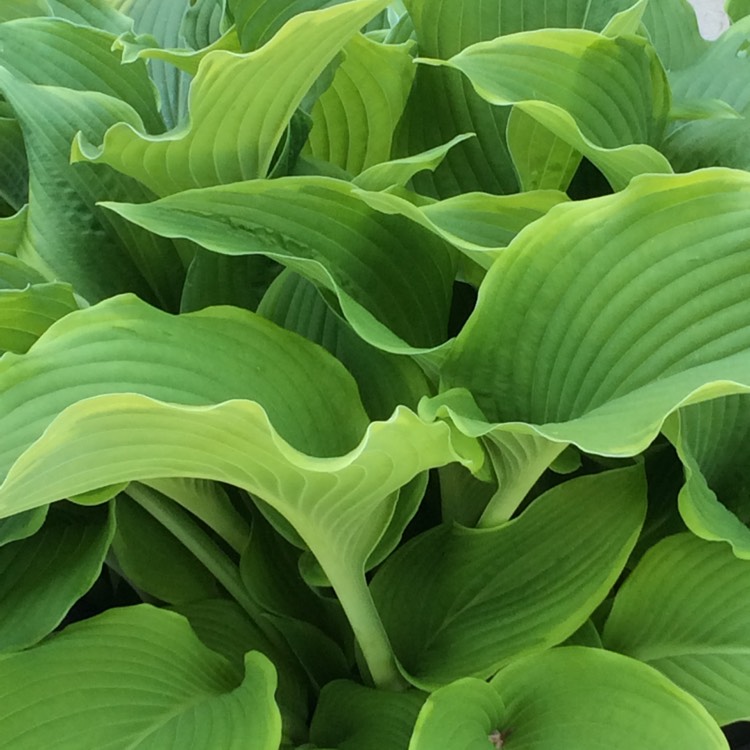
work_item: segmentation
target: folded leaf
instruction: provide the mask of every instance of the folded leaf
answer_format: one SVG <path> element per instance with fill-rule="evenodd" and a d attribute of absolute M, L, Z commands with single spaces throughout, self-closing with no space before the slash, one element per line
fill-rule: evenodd
<path fill-rule="evenodd" d="M 641 468 L 629 468 L 567 481 L 536 499 L 520 517 L 498 528 L 479 530 L 443 526 L 423 534 L 401 548 L 380 569 L 372 582 L 372 593 L 398 659 L 410 681 L 419 686 L 432 688 L 466 676 L 486 678 L 517 657 L 559 643 L 576 631 L 606 595 L 621 572 L 636 541 L 645 513 L 645 483 Z"/>
<path fill-rule="evenodd" d="M 627 654 L 656 668 L 678 685 L 701 701 L 718 723 L 725 724 L 750 717 L 747 700 L 750 677 L 750 561 L 737 559 L 727 545 L 708 542 L 686 533 L 664 539 L 648 551 L 618 593 L 603 633 L 603 641 L 606 648 Z"/>
<path fill-rule="evenodd" d="M 265 254 L 336 294 L 345 318 L 364 340 L 386 350 L 411 353 L 413 348 L 433 348 L 445 342 L 454 271 L 453 251 L 445 241 L 403 217 L 386 215 L 369 207 L 350 183 L 323 177 L 290 177 L 271 180 L 258 180 L 181 193 L 149 204 L 104 204 L 108 208 L 141 227 L 165 236 L 187 238 L 215 252 L 231 255 Z"/>
<path fill-rule="evenodd" d="M 657 672 L 640 662 L 598 649 L 570 647 L 557 649 L 516 661 L 498 674 L 492 683 L 507 707 L 502 728 L 510 746 L 535 750 L 629 750 L 633 747 L 652 748 L 680 748 L 686 750 L 728 750 L 728 744 L 719 727 L 695 700 Z"/>
<path fill-rule="evenodd" d="M 227 750 L 277 750 L 281 739 L 280 716 L 273 697 L 277 679 L 270 661 L 256 651 L 245 656 L 245 674 L 199 642 L 185 619 L 175 614 L 144 605 L 111 611 L 71 627 L 38 647 L 0 660 L 0 747 L 16 750 L 37 750 L 41 747 L 80 750 L 82 740 L 88 745 L 123 750 L 135 748 L 167 749 L 220 747 Z"/>
<path fill-rule="evenodd" d="M 294 18 L 267 44 L 257 51 L 243 55 L 222 51 L 212 52 L 203 59 L 190 89 L 188 123 L 160 136 L 147 135 L 131 123 L 117 123 L 106 132 L 101 147 L 93 146 L 101 139 L 79 138 L 74 145 L 72 160 L 107 164 L 140 181 L 157 195 L 168 195 L 183 190 L 268 176 L 276 149 L 293 114 L 316 79 L 362 25 L 387 4 L 387 0 L 355 0 L 317 12 L 313 17 L 303 14 Z"/>

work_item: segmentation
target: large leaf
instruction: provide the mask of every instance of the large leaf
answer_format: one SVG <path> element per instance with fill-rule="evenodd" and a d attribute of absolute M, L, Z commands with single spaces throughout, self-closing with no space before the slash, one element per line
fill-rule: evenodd
<path fill-rule="evenodd" d="M 36 643 L 58 626 L 71 607 L 93 584 L 99 575 L 114 532 L 113 518 L 108 508 L 78 509 L 71 506 L 51 509 L 41 530 L 29 538 L 0 546 L 0 600 L 4 614 L 0 622 L 0 651 L 4 652 L 24 649 Z"/>
<path fill-rule="evenodd" d="M 417 191 L 443 198 L 469 191 L 481 191 L 493 193 L 514 193 L 518 186 L 504 137 L 510 109 L 493 107 L 478 96 L 465 78 L 453 70 L 420 67 L 402 124 L 398 147 L 401 156 L 423 151 L 441 144 L 462 133 L 476 132 L 477 139 L 461 144 L 433 174 L 420 174 L 415 181 Z M 437 3 L 430 0 L 409 0 L 405 3 L 413 21 L 421 56 L 445 60 L 472 44 L 493 39 L 500 36 L 549 27 L 601 29 L 615 12 L 633 4 L 632 0 L 614 0 L 602 3 L 592 3 L 585 0 L 548 0 L 541 4 L 536 0 L 499 0 L 480 4 L 465 0 L 447 0 Z"/>
<path fill-rule="evenodd" d="M 138 225 L 164 236 L 188 238 L 215 252 L 231 255 L 265 254 L 336 294 L 344 315 L 361 337 L 385 350 L 410 351 L 410 347 L 432 348 L 445 342 L 454 271 L 453 251 L 445 241 L 401 216 L 383 214 L 367 205 L 350 183 L 323 177 L 289 177 L 272 180 L 259 180 L 180 193 L 146 205 L 106 204 L 108 208 Z"/>
<path fill-rule="evenodd" d="M 748 470 L 750 443 L 750 395 L 735 395 L 687 407 L 679 412 L 665 426 L 665 432 L 675 445 L 685 468 L 685 483 L 679 495 L 680 512 L 690 530 L 704 539 L 730 542 L 735 555 L 743 559 L 750 559 L 750 530 L 747 525 L 750 520 L 750 476 Z"/>
<path fill-rule="evenodd" d="M 228 750 L 277 750 L 281 737 L 280 717 L 273 699 L 277 679 L 270 661 L 256 651 L 246 655 L 244 678 L 241 671 L 199 642 L 186 621 L 176 614 L 144 606 L 112 611 L 71 627 L 35 649 L 0 659 L 0 747 L 16 750 L 37 750 L 41 747 L 80 750 L 82 741 L 92 748 L 171 750 L 188 747 L 200 748 L 219 747 Z"/>
<path fill-rule="evenodd" d="M 492 683 L 507 707 L 501 728 L 509 746 L 533 750 L 629 750 L 633 747 L 652 748 L 678 748 L 686 750 L 728 750 L 728 744 L 720 729 L 700 704 L 656 671 L 637 661 L 599 649 L 568 647 L 550 651 L 515 662 L 498 674 Z"/>
<path fill-rule="evenodd" d="M 667 70 L 672 71 L 684 69 L 692 65 L 710 46 L 708 42 L 702 38 L 699 30 L 695 11 L 688 0 L 660 0 L 656 2 L 649 2 L 646 8 L 643 20 L 649 36 Z"/>
<path fill-rule="evenodd" d="M 4 392 L 0 454 L 4 482 L 0 488 L 0 515 L 5 516 L 64 497 L 131 480 L 180 476 L 197 477 L 234 484 L 261 498 L 286 520 L 315 555 L 340 598 L 366 653 L 378 652 L 374 669 L 384 684 L 393 678 L 385 642 L 364 581 L 364 564 L 392 520 L 396 490 L 426 469 L 453 461 L 481 461 L 473 444 L 460 445 L 468 456 L 459 455 L 445 424 L 427 424 L 406 408 L 399 408 L 387 422 L 373 423 L 362 436 L 367 420 L 350 375 L 325 351 L 259 317 L 235 308 L 216 308 L 176 318 L 158 312 L 135 299 L 124 296 L 69 315 L 52 327 L 25 356 L 5 356 L 0 363 Z M 76 365 L 70 365 L 70 350 L 83 354 Z"/>
<path fill-rule="evenodd" d="M 671 171 L 670 163 L 654 148 L 661 140 L 670 103 L 666 76 L 653 49 L 639 37 L 609 37 L 585 30 L 562 29 L 520 33 L 473 45 L 454 56 L 446 63 L 466 75 L 479 95 L 494 105 L 513 105 L 584 155 L 602 171 L 616 190 L 624 187 L 632 177 L 642 173 Z M 552 143 L 548 146 L 554 154 L 557 147 Z"/>
<path fill-rule="evenodd" d="M 604 647 L 629 655 L 650 664 L 701 701 L 721 725 L 750 717 L 747 699 L 750 682 L 750 561 L 736 559 L 729 546 L 699 539 L 691 534 L 680 534 L 663 540 L 646 553 L 617 595 L 603 634 Z"/>
<path fill-rule="evenodd" d="M 381 44 L 361 35 L 355 35 L 344 49 L 345 59 L 337 70 L 330 87 L 323 93 L 311 111 L 312 123 L 307 151 L 316 158 L 328 161 L 355 175 L 376 164 L 386 161 L 390 158 L 393 135 L 406 103 L 415 72 L 409 44 L 397 45 Z"/>
<path fill-rule="evenodd" d="M 559 643 L 576 631 L 606 595 L 623 568 L 636 541 L 645 512 L 645 482 L 640 468 L 630 468 L 572 480 L 555 488 L 533 502 L 519 518 L 499 528 L 480 530 L 443 526 L 422 534 L 395 553 L 376 574 L 371 589 L 397 656 L 408 678 L 419 686 L 435 687 L 465 676 L 488 677 L 517 656 Z"/>
<path fill-rule="evenodd" d="M 137 179 L 158 195 L 166 195 L 190 188 L 214 185 L 267 176 L 277 147 L 285 133 L 291 117 L 314 82 L 340 50 L 365 22 L 386 5 L 386 0 L 356 0 L 308 15 L 294 17 L 267 45 L 244 56 L 219 50 L 206 55 L 191 86 L 189 100 L 189 122 L 160 136 L 147 135 L 131 123 L 120 123 L 107 130 L 100 148 L 93 145 L 101 142 L 101 138 L 78 138 L 74 147 L 72 159 L 106 163 Z"/>

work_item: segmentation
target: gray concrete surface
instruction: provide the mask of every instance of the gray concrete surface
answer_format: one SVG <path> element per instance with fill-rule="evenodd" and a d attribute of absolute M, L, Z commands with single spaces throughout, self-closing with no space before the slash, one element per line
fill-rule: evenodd
<path fill-rule="evenodd" d="M 709 39 L 714 39 L 719 36 L 729 25 L 729 20 L 724 10 L 724 0 L 688 0 L 696 10 L 698 17 L 700 30 L 703 37 Z"/>

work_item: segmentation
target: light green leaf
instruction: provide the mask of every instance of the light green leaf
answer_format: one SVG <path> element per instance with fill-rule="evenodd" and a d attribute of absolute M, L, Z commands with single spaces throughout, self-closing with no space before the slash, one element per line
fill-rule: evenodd
<path fill-rule="evenodd" d="M 277 681 L 272 664 L 257 651 L 245 656 L 245 675 L 199 642 L 185 619 L 176 614 L 144 606 L 109 611 L 93 619 L 74 625 L 37 648 L 0 659 L 0 747 L 16 750 L 37 750 L 42 747 L 54 747 L 60 750 L 80 750 L 83 737 L 88 746 L 118 750 L 176 750 L 187 747 L 232 750 L 277 750 L 281 739 L 281 721 L 273 696 Z"/>
<path fill-rule="evenodd" d="M 187 238 L 213 251 L 229 255 L 265 254 L 337 295 L 344 317 L 364 340 L 387 351 L 407 352 L 439 346 L 447 338 L 447 324 L 455 270 L 453 252 L 443 240 L 399 215 L 386 215 L 367 206 L 350 183 L 323 177 L 290 177 L 271 180 L 259 180 L 176 194 L 150 204 L 103 204 L 125 218 L 159 235 Z"/>
<path fill-rule="evenodd" d="M 0 622 L 0 651 L 4 652 L 25 649 L 39 641 L 57 627 L 74 603 L 90 589 L 100 574 L 114 531 L 113 517 L 108 507 L 83 511 L 72 506 L 51 508 L 43 527 L 31 537 L 0 546 L 0 599 L 4 614 Z"/>
<path fill-rule="evenodd" d="M 23 289 L 0 289 L 0 352 L 11 351 L 18 353 L 24 353 L 52 323 L 78 308 L 70 285 L 57 283 L 31 285 Z"/>
<path fill-rule="evenodd" d="M 728 750 L 728 744 L 719 727 L 697 701 L 654 670 L 637 661 L 599 649 L 570 647 L 552 650 L 517 661 L 499 673 L 491 683 L 507 706 L 503 726 L 509 746 L 533 750 L 630 750 L 635 747 L 648 748 L 679 748 L 683 750 Z"/>
<path fill-rule="evenodd" d="M 675 446 L 685 467 L 685 483 L 679 494 L 680 512 L 689 529 L 699 537 L 712 541 L 726 541 L 731 545 L 735 555 L 750 561 L 750 530 L 747 525 L 750 520 L 750 476 L 747 469 L 750 445 L 750 395 L 735 395 L 687 407 L 673 416 L 665 427 L 665 432 Z"/>
<path fill-rule="evenodd" d="M 268 176 L 273 157 L 294 112 L 317 78 L 359 28 L 385 5 L 388 0 L 354 0 L 316 13 L 295 17 L 262 49 L 243 55 L 222 51 L 212 52 L 203 59 L 190 89 L 188 123 L 162 135 L 149 135 L 130 123 L 119 123 L 108 130 L 100 147 L 93 146 L 99 139 L 78 138 L 73 146 L 72 160 L 107 164 L 140 181 L 158 195 L 168 195 L 183 190 Z"/>
<path fill-rule="evenodd" d="M 750 300 L 747 295 L 750 237 L 747 201 L 750 179 L 744 172 L 716 169 L 686 175 L 638 177 L 623 193 L 556 207 L 518 236 L 495 262 L 482 285 L 477 306 L 455 342 L 442 371 L 442 388 L 468 388 L 476 403 L 465 393 L 445 393 L 423 409 L 459 417 L 467 435 L 511 435 L 524 441 L 541 442 L 532 452 L 540 455 L 572 442 L 585 452 L 613 456 L 637 455 L 655 438 L 666 416 L 680 406 L 750 389 L 750 330 L 742 323 L 750 313 Z"/>
<path fill-rule="evenodd" d="M 410 51 L 412 44 L 394 45 L 381 44 L 357 33 L 344 48 L 345 59 L 338 68 L 330 86 L 320 97 L 311 111 L 312 123 L 308 145 L 305 151 L 315 158 L 328 161 L 355 175 L 390 158 L 393 135 L 406 103 L 415 73 L 415 68 Z"/>
<path fill-rule="evenodd" d="M 49 8 L 46 0 L 5 0 L 0 7 L 0 23 L 2 23 L 19 18 L 43 16 L 49 14 Z"/>
<path fill-rule="evenodd" d="M 310 729 L 310 739 L 318 747 L 336 748 L 343 750 L 407 750 L 412 728 L 426 696 L 416 691 L 396 693 L 376 690 L 343 680 L 327 684 L 321 694 Z"/>
<path fill-rule="evenodd" d="M 420 66 L 400 130 L 396 155 L 404 156 L 430 149 L 461 133 L 476 132 L 477 138 L 462 144 L 451 152 L 434 174 L 424 172 L 415 178 L 417 192 L 443 198 L 466 192 L 515 193 L 518 186 L 504 137 L 509 113 L 508 108 L 493 107 L 479 97 L 466 78 L 449 69 L 434 69 Z M 413 22 L 421 56 L 446 60 L 472 44 L 519 32 L 547 28 L 587 28 L 601 30 L 615 12 L 633 6 L 633 0 L 616 0 L 592 3 L 587 0 L 503 0 L 480 4 L 467 0 L 444 0 L 438 3 L 427 0 L 409 0 L 405 3 Z"/>
<path fill-rule="evenodd" d="M 445 64 L 466 74 L 479 95 L 494 105 L 514 105 L 556 136 L 583 154 L 602 171 L 615 189 L 622 189 L 633 176 L 649 172 L 671 172 L 671 166 L 655 148 L 661 140 L 669 107 L 669 90 L 664 72 L 652 48 L 639 37 L 610 38 L 586 30 L 561 29 L 520 33 L 473 45 L 448 60 Z M 557 147 L 550 142 L 553 154 Z"/>
<path fill-rule="evenodd" d="M 483 750 L 489 747 L 488 741 L 496 746 L 501 737 L 498 727 L 503 717 L 504 709 L 503 702 L 495 689 L 484 681 L 472 678 L 464 678 L 443 687 L 431 694 L 419 713 L 408 750 L 432 750 L 439 747 L 449 747 L 453 750 Z"/>
<path fill-rule="evenodd" d="M 690 534 L 680 534 L 663 540 L 646 553 L 617 595 L 603 634 L 605 648 L 627 654 L 656 668 L 703 703 L 719 724 L 725 724 L 750 717 L 747 700 L 750 678 L 750 561 L 737 559 L 727 545 L 704 541 Z"/>
<path fill-rule="evenodd" d="M 12 216 L 0 218 L 0 251 L 3 255 L 16 256 L 19 250 L 21 250 L 28 224 L 28 211 L 29 207 L 26 203 L 17 213 Z M 44 281 L 44 276 L 39 274 L 40 281 Z"/>
<path fill-rule="evenodd" d="M 468 675 L 484 679 L 518 656 L 543 649 L 564 640 L 579 628 L 605 596 L 620 574 L 635 543 L 645 514 L 645 483 L 642 469 L 635 467 L 570 480 L 542 495 L 518 518 L 498 528 L 479 530 L 443 526 L 425 533 L 403 546 L 378 571 L 372 583 L 372 592 L 397 657 L 410 681 L 421 687 L 436 687 Z"/>
<path fill-rule="evenodd" d="M 461 134 L 446 143 L 419 154 L 372 165 L 354 178 L 353 183 L 361 189 L 371 191 L 380 191 L 395 186 L 405 186 L 417 174 L 425 170 L 434 171 L 442 162 L 449 150 L 459 143 L 473 137 L 473 134 Z"/>
<path fill-rule="evenodd" d="M 522 192 L 544 189 L 566 190 L 570 183 L 581 161 L 581 153 L 568 143 L 558 137 L 522 109 L 515 106 L 509 116 L 506 131 L 508 147 L 519 181 Z"/>

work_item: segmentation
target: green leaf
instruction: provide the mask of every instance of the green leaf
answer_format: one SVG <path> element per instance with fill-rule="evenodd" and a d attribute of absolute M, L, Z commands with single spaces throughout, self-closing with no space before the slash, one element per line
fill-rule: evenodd
<path fill-rule="evenodd" d="M 680 534 L 663 540 L 648 551 L 618 593 L 603 633 L 604 647 L 630 655 L 654 667 L 703 703 L 714 718 L 722 725 L 749 717 L 747 695 L 750 688 L 750 595 L 750 561 L 737 559 L 727 545 L 707 542 L 689 534 Z"/>
<path fill-rule="evenodd" d="M 449 59 L 445 64 L 465 74 L 481 97 L 495 105 L 513 105 L 585 156 L 601 170 L 615 189 L 621 189 L 635 176 L 642 173 L 671 171 L 670 163 L 654 148 L 661 140 L 670 103 L 666 76 L 652 48 L 639 37 L 610 38 L 586 30 L 561 29 L 520 33 L 473 45 Z M 549 143 L 553 155 L 557 149 L 556 142 Z"/>
<path fill-rule="evenodd" d="M 345 59 L 338 68 L 330 86 L 320 97 L 311 112 L 313 123 L 306 152 L 318 159 L 329 161 L 353 175 L 357 175 L 369 167 L 390 159 L 393 135 L 406 103 L 415 73 L 415 68 L 410 51 L 412 44 L 392 45 L 378 43 L 358 33 L 344 48 Z"/>
<path fill-rule="evenodd" d="M 56 283 L 30 285 L 24 289 L 0 289 L 0 353 L 7 351 L 22 353 L 26 351 L 52 323 L 79 308 L 69 284 Z"/>
<path fill-rule="evenodd" d="M 387 419 L 399 404 L 415 409 L 420 398 L 430 392 L 430 386 L 422 370 L 410 359 L 378 350 L 360 338 L 332 307 L 326 302 L 321 291 L 303 277 L 287 269 L 268 289 L 258 309 L 258 313 L 287 329 L 293 331 L 322 346 L 337 358 L 355 378 L 363 404 L 372 420 Z"/>
<path fill-rule="evenodd" d="M 109 611 L 93 619 L 73 626 L 38 647 L 0 660 L 0 747 L 16 750 L 37 750 L 41 747 L 80 750 L 82 738 L 92 747 L 174 750 L 187 747 L 220 747 L 227 750 L 277 750 L 281 737 L 280 717 L 273 698 L 276 680 L 272 664 L 257 651 L 245 656 L 245 675 L 199 642 L 186 621 L 176 614 L 144 606 Z"/>
<path fill-rule="evenodd" d="M 57 627 L 74 603 L 90 589 L 99 575 L 114 532 L 113 518 L 108 508 L 81 511 L 71 506 L 51 508 L 43 527 L 29 538 L 0 546 L 0 597 L 4 613 L 0 625 L 0 652 L 21 650 L 35 644 Z"/>
<path fill-rule="evenodd" d="M 28 221 L 17 229 L 23 232 L 18 255 L 47 276 L 69 282 L 79 294 L 92 301 L 124 291 L 134 291 L 147 300 L 158 301 L 170 309 L 176 309 L 183 269 L 173 244 L 131 226 L 94 206 L 103 197 L 131 200 L 149 200 L 152 196 L 139 185 L 105 168 L 69 164 L 70 144 L 76 132 L 82 130 L 90 135 L 103 131 L 109 123 L 125 119 L 138 120 L 135 112 L 120 100 L 95 91 L 77 91 L 55 86 L 24 83 L 4 69 L 0 73 L 0 87 L 14 110 L 23 131 L 30 168 L 30 199 Z M 53 22 L 80 33 L 99 33 L 59 22 Z"/>
<path fill-rule="evenodd" d="M 49 10 L 47 0 L 5 0 L 0 7 L 0 23 L 20 18 L 49 15 Z"/>
<path fill-rule="evenodd" d="M 536 499 L 520 517 L 498 528 L 479 530 L 443 526 L 422 534 L 395 553 L 380 569 L 372 582 L 372 592 L 400 664 L 413 684 L 430 688 L 448 683 L 463 676 L 486 678 L 517 657 L 559 643 L 576 631 L 606 595 L 623 568 L 637 538 L 645 512 L 645 483 L 641 468 L 631 468 L 569 480 Z"/>
<path fill-rule="evenodd" d="M 747 0 L 726 0 L 725 5 L 725 10 L 732 20 L 735 23 L 746 16 L 750 14 L 750 2 Z"/>
<path fill-rule="evenodd" d="M 454 272 L 453 251 L 443 240 L 401 216 L 384 214 L 369 207 L 350 183 L 323 177 L 289 177 L 272 180 L 258 180 L 176 194 L 150 204 L 103 204 L 121 216 L 159 235 L 188 238 L 212 251 L 228 255 L 263 254 L 282 263 L 337 295 L 344 316 L 362 338 L 384 350 L 412 353 L 413 347 L 424 348 L 436 347 L 445 341 Z"/>
<path fill-rule="evenodd" d="M 119 568 L 128 580 L 141 590 L 162 601 L 172 604 L 183 604 L 218 597 L 221 591 L 215 578 L 192 553 L 175 538 L 167 529 L 127 496 L 121 495 L 115 500 L 117 530 L 112 547 Z"/>
<path fill-rule="evenodd" d="M 197 50 L 207 47 L 217 41 L 228 23 L 226 16 L 226 6 L 227 0 L 197 0 L 188 8 L 182 25 L 181 32 L 189 46 Z"/>
<path fill-rule="evenodd" d="M 431 694 L 420 711 L 408 750 L 432 750 L 438 747 L 449 747 L 454 750 L 483 750 L 489 746 L 488 741 L 493 742 L 500 737 L 498 727 L 504 712 L 503 702 L 495 689 L 485 682 L 472 678 L 464 678 L 443 687 Z"/>
<path fill-rule="evenodd" d="M 130 31 L 131 21 L 125 16 L 115 10 L 107 0 L 46 0 L 52 16 L 59 17 L 78 25 L 88 26 L 106 31 L 116 35 Z"/>
<path fill-rule="evenodd" d="M 148 135 L 131 123 L 118 123 L 105 133 L 101 147 L 93 146 L 102 139 L 85 137 L 76 139 L 71 159 L 105 163 L 141 182 L 158 195 L 168 195 L 183 190 L 268 176 L 277 146 L 285 133 L 291 117 L 317 78 L 359 28 L 386 4 L 386 0 L 354 0 L 316 13 L 295 17 L 262 49 L 243 55 L 222 51 L 211 52 L 203 58 L 190 90 L 188 123 L 160 136 Z M 226 102 L 232 102 L 231 110 L 226 111 Z"/>
<path fill-rule="evenodd" d="M 234 18 L 238 34 L 241 40 L 243 50 L 248 51 L 258 48 L 268 41 L 293 17 L 303 13 L 320 9 L 329 4 L 328 0 L 228 0 L 228 4 Z"/>
<path fill-rule="evenodd" d="M 0 118 L 0 197 L 18 212 L 28 200 L 28 166 L 22 132 L 18 122 L 12 118 Z"/>
<path fill-rule="evenodd" d="M 651 748 L 680 748 L 686 750 L 728 750 L 728 744 L 719 727 L 696 701 L 654 670 L 637 661 L 599 649 L 568 647 L 553 650 L 517 661 L 499 673 L 492 683 L 507 707 L 502 728 L 508 740 L 508 746 L 536 750 L 593 750 L 606 747 L 610 750 L 629 750 L 634 747 Z"/>
<path fill-rule="evenodd" d="M 457 136 L 448 142 L 424 152 L 406 157 L 372 165 L 353 179 L 354 184 L 361 189 L 371 191 L 378 191 L 385 190 L 394 186 L 405 186 L 417 174 L 425 170 L 434 171 L 441 163 L 451 148 L 467 139 L 472 138 L 474 134 L 463 134 Z"/>
<path fill-rule="evenodd" d="M 710 47 L 710 43 L 702 38 L 699 30 L 695 11 L 688 0 L 661 0 L 649 3 L 644 14 L 643 21 L 650 39 L 657 51 L 667 71 L 684 70 L 691 65 Z"/>
<path fill-rule="evenodd" d="M 633 455 L 643 450 L 657 434 L 666 416 L 679 406 L 745 390 L 750 386 L 750 338 L 743 322 L 750 313 L 747 293 L 750 238 L 746 201 L 750 180 L 747 173 L 717 169 L 686 175 L 638 177 L 620 194 L 558 206 L 525 230 L 498 258 L 481 286 L 477 307 L 456 340 L 442 372 L 443 388 L 468 387 L 480 408 L 471 413 L 467 398 L 445 393 L 432 404 L 465 416 L 465 430 L 473 435 L 496 431 L 577 444 L 584 452 L 606 455 Z"/>
<path fill-rule="evenodd" d="M 513 193 L 519 188 L 504 136 L 509 114 L 508 108 L 493 107 L 479 97 L 465 78 L 454 71 L 442 68 L 436 69 L 420 66 L 400 130 L 397 155 L 402 156 L 430 149 L 461 133 L 475 132 L 478 137 L 455 148 L 434 174 L 425 173 L 417 176 L 415 186 L 418 192 L 442 198 L 466 192 Z M 405 4 L 413 21 L 421 57 L 447 59 L 472 44 L 520 32 L 548 28 L 582 28 L 601 30 L 615 12 L 633 5 L 633 0 L 593 3 L 586 0 L 502 0 L 480 4 L 465 0 L 447 0 L 437 3 L 430 0 L 409 0 Z"/>
<path fill-rule="evenodd" d="M 750 559 L 750 530 L 747 525 L 750 520 L 750 476 L 747 471 L 750 430 L 750 395 L 735 395 L 687 407 L 676 414 L 665 426 L 665 432 L 675 446 L 685 467 L 685 483 L 679 494 L 680 512 L 689 529 L 699 537 L 712 541 L 726 541 L 731 545 L 735 555 L 746 560 Z"/>
<path fill-rule="evenodd" d="M 339 750 L 407 750 L 412 728 L 426 696 L 416 691 L 396 693 L 376 690 L 343 680 L 328 683 L 322 692 L 311 724 L 310 739 L 318 747 L 338 748 Z"/>
<path fill-rule="evenodd" d="M 679 171 L 686 171 L 706 166 L 725 166 L 747 169 L 750 165 L 747 153 L 750 142 L 750 126 L 747 118 L 750 113 L 750 86 L 747 82 L 750 67 L 748 35 L 750 31 L 750 19 L 743 19 L 725 32 L 719 40 L 707 46 L 707 50 L 690 65 L 674 72 L 669 76 L 676 100 L 696 100 L 705 104 L 718 101 L 733 109 L 740 117 L 678 122 L 671 127 L 661 148 Z"/>

